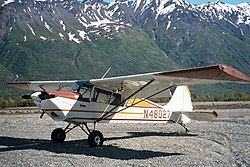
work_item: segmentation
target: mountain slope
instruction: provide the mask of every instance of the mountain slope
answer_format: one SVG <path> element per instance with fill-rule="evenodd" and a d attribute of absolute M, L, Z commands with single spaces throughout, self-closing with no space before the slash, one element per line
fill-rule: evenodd
<path fill-rule="evenodd" d="M 34 6 L 34 12 L 31 8 L 28 18 L 17 15 L 18 12 L 10 16 L 5 23 L 13 21 L 13 24 L 6 25 L 7 32 L 3 35 L 0 48 L 0 64 L 8 72 L 0 74 L 3 82 L 14 80 L 17 74 L 20 80 L 49 80 L 72 79 L 84 79 L 101 77 L 108 68 L 113 67 L 109 74 L 111 76 L 124 74 L 129 74 L 178 68 L 178 65 L 168 58 L 150 38 L 147 34 L 142 31 L 126 25 L 120 26 L 110 21 L 110 25 L 103 24 L 97 25 L 98 21 L 89 22 L 95 26 L 82 27 L 81 23 L 76 19 L 72 13 L 64 14 L 68 17 L 57 18 L 59 13 L 50 18 L 49 17 L 46 10 L 42 10 L 43 5 L 40 9 Z M 21 13 L 28 7 L 22 5 L 23 9 L 17 4 L 13 4 L 19 6 L 14 8 Z M 79 31 L 86 31 L 88 28 L 88 37 L 84 38 L 80 35 Z M 1 97 L 9 96 L 8 89 L 2 89 Z M 2 84 L 3 88 L 7 88 Z"/>
<path fill-rule="evenodd" d="M 162 1 L 146 0 L 142 1 L 136 0 L 129 7 L 134 9 L 132 14 L 130 10 L 117 9 L 113 16 L 116 16 L 123 11 L 134 18 L 126 21 L 130 22 L 132 20 L 131 24 L 137 26 L 150 35 L 150 36 L 166 54 L 176 62 L 185 67 L 190 67 L 202 65 L 208 65 L 220 62 L 228 63 L 233 65 L 235 61 L 241 61 L 234 65 L 239 68 L 240 70 L 249 71 L 249 52 L 250 50 L 249 43 L 250 26 L 249 3 L 243 4 L 237 6 L 233 5 L 225 4 L 221 2 L 211 3 L 203 5 L 193 5 L 181 0 L 168 0 Z"/>
<path fill-rule="evenodd" d="M 18 74 L 20 80 L 46 80 L 77 79 L 100 78 L 108 68 L 113 67 L 108 76 L 113 76 L 172 69 L 191 67 L 221 63 L 226 63 L 250 75 L 250 3 L 231 5 L 220 2 L 198 5 L 194 5 L 182 0 L 136 0 L 132 1 L 118 0 L 108 3 L 101 0 L 89 0 L 81 2 L 74 0 L 65 0 L 59 1 L 55 0 L 45 1 L 21 0 L 0 0 L 0 75 L 1 97 L 15 96 L 19 93 L 12 89 L 6 89 L 4 82 L 14 80 Z M 214 93 L 213 89 L 207 88 L 204 93 Z M 250 87 L 244 86 L 242 89 L 249 93 Z M 235 85 L 230 86 L 233 90 Z M 223 93 L 225 89 L 218 93 Z"/>

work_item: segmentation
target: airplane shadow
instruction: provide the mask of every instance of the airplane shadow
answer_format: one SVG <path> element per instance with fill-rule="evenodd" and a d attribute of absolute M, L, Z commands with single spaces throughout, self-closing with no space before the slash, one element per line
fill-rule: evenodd
<path fill-rule="evenodd" d="M 174 153 L 176 152 L 171 153 L 154 151 L 140 150 L 136 150 L 117 147 L 119 146 L 108 145 L 101 147 L 92 148 L 88 146 L 88 143 L 86 139 L 82 140 L 65 141 L 64 143 L 54 144 L 49 140 L 31 139 L 0 136 L 0 152 L 12 151 L 17 150 L 26 150 L 28 149 L 43 150 L 55 153 L 76 154 L 82 154 L 88 156 L 104 157 L 112 159 L 128 160 L 133 159 L 145 159 L 157 157 L 185 155 L 181 153 Z M 125 139 L 137 137 L 150 136 L 190 136 L 189 134 L 169 133 L 147 132 L 129 132 L 129 136 L 118 137 L 114 137 L 105 139 L 106 140 L 112 140 Z"/>
<path fill-rule="evenodd" d="M 105 138 L 105 140 L 114 140 L 123 139 L 136 138 L 140 137 L 153 136 L 179 136 L 186 137 L 199 136 L 195 134 L 192 134 L 184 132 L 173 132 L 169 133 L 159 132 L 129 132 L 127 133 L 131 135 L 127 136 L 115 137 L 109 138 Z"/>

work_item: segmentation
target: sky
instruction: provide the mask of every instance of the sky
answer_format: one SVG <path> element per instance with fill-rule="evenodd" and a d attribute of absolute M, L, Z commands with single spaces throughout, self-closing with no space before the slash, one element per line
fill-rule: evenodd
<path fill-rule="evenodd" d="M 188 2 L 194 4 L 206 4 L 208 2 L 215 2 L 218 0 L 185 0 Z M 221 0 L 222 2 L 230 4 L 239 4 L 245 2 L 250 2 L 250 0 Z M 110 2 L 114 0 L 112 0 L 105 0 L 103 1 Z"/>
<path fill-rule="evenodd" d="M 218 0 L 185 0 L 189 2 L 189 3 L 196 4 L 206 4 L 208 2 L 215 2 Z M 222 2 L 230 4 L 238 4 L 246 2 L 250 2 L 249 0 L 221 0 Z"/>

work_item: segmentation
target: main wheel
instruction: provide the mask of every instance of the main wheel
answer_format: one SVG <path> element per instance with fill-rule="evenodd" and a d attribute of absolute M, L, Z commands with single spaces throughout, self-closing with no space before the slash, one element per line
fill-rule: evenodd
<path fill-rule="evenodd" d="M 66 134 L 64 130 L 61 128 L 57 128 L 53 130 L 51 134 L 51 139 L 53 143 L 60 143 L 64 142 L 65 138 L 66 138 Z"/>
<path fill-rule="evenodd" d="M 104 138 L 103 135 L 100 131 L 93 131 L 89 134 L 88 139 L 88 143 L 90 147 L 99 147 L 103 145 Z"/>

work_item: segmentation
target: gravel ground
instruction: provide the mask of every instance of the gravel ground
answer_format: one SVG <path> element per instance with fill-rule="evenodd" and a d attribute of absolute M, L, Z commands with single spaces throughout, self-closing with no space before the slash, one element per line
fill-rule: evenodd
<path fill-rule="evenodd" d="M 64 127 L 68 124 L 61 122 L 55 122 L 46 115 L 43 119 L 39 119 L 39 114 L 19 114 L 0 115 L 0 166 L 6 167 L 11 166 L 73 166 L 161 166 L 250 166 L 250 109 L 234 109 L 230 110 L 216 110 L 221 116 L 213 121 L 194 121 L 187 125 L 191 131 L 186 134 L 181 126 L 174 124 L 98 124 L 97 129 L 101 131 L 105 137 L 104 146 L 99 148 L 90 148 L 87 143 L 87 136 L 78 128 L 67 134 L 66 142 L 59 144 L 52 144 L 50 140 L 50 134 L 53 129 L 57 127 Z"/>

